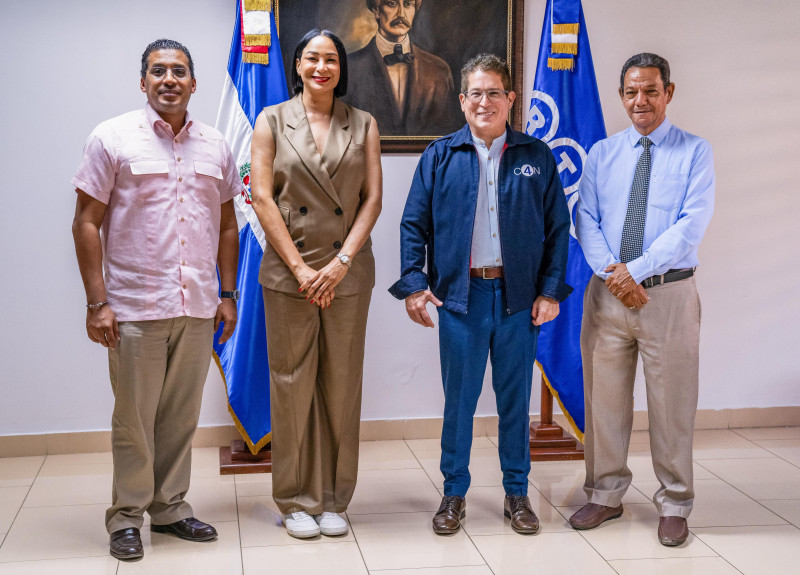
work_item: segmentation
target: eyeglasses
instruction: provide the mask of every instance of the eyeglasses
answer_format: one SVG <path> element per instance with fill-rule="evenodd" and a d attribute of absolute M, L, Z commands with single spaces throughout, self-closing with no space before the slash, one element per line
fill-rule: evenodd
<path fill-rule="evenodd" d="M 489 101 L 494 103 L 498 102 L 509 94 L 509 90 L 488 90 L 484 91 L 472 90 L 463 94 L 473 103 L 480 103 L 485 95 Z"/>
<path fill-rule="evenodd" d="M 153 67 L 149 69 L 149 73 L 155 78 L 161 78 L 166 77 L 167 73 L 171 73 L 174 78 L 178 79 L 182 79 L 186 77 L 189 73 L 187 69 L 182 67 L 169 68 L 159 67 Z"/>

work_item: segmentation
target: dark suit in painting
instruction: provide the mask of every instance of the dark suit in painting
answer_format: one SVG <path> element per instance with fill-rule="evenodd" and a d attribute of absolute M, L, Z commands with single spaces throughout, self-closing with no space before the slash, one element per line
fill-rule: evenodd
<path fill-rule="evenodd" d="M 343 100 L 354 107 L 370 112 L 376 120 L 383 136 L 400 136 L 404 135 L 435 136 L 450 133 L 459 127 L 464 119 L 457 120 L 458 102 L 450 69 L 444 60 L 412 44 L 413 63 L 407 64 L 394 64 L 400 66 L 409 66 L 404 106 L 401 110 L 395 98 L 386 65 L 373 37 L 365 47 L 348 56 L 348 94 Z"/>

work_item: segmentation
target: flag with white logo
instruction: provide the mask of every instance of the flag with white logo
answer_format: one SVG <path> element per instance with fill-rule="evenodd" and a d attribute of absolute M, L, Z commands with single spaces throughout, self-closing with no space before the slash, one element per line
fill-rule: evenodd
<path fill-rule="evenodd" d="M 542 326 L 538 342 L 537 361 L 546 383 L 581 441 L 585 428 L 583 379 L 580 348 L 580 336 L 585 288 L 592 275 L 575 235 L 574 222 L 582 170 L 588 151 L 595 142 L 606 137 L 605 129 L 584 16 L 580 0 L 548 0 L 541 39 L 533 93 L 525 131 L 548 144 L 554 155 L 572 218 L 566 282 L 574 288 L 572 295 L 561 304 L 559 317 Z"/>
<path fill-rule="evenodd" d="M 237 288 L 240 292 L 237 327 L 232 337 L 224 344 L 214 344 L 215 357 L 226 385 L 229 409 L 235 424 L 252 453 L 256 453 L 271 440 L 269 372 L 263 298 L 258 273 L 265 245 L 265 236 L 251 205 L 250 186 L 250 145 L 256 118 L 264 107 L 285 101 L 288 97 L 284 70 L 270 0 L 239 0 L 238 4 L 229 60 L 216 125 L 228 141 L 246 189 L 235 201 L 240 240 Z M 213 340 L 218 341 L 219 331 Z"/>

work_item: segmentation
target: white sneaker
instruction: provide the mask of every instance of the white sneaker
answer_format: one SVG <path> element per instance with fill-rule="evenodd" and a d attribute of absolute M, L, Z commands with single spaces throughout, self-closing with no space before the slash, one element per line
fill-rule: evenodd
<path fill-rule="evenodd" d="M 319 515 L 314 515 L 314 519 L 319 526 L 319 531 L 326 536 L 338 536 L 345 535 L 348 531 L 348 524 L 338 513 L 332 512 L 325 512 Z"/>
<path fill-rule="evenodd" d="M 287 529 L 288 534 L 293 537 L 302 539 L 315 537 L 320 534 L 320 528 L 314 518 L 304 511 L 283 515 L 283 521 Z"/>

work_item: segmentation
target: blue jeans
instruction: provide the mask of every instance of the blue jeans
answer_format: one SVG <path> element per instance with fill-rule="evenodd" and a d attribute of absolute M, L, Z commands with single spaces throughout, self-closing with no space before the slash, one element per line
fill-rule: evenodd
<path fill-rule="evenodd" d="M 442 451 L 440 468 L 444 478 L 444 495 L 465 496 L 470 484 L 469 463 L 475 410 L 482 388 L 488 355 L 491 359 L 493 388 L 495 392 L 499 419 L 499 453 L 505 492 L 509 495 L 527 495 L 530 466 L 529 437 L 529 409 L 533 371 L 539 327 L 532 324 L 529 309 L 508 316 L 504 300 L 503 280 L 487 280 L 471 278 L 467 315 L 438 308 L 440 355 L 445 402 L 441 447 Z"/>

